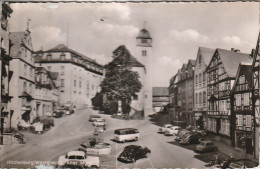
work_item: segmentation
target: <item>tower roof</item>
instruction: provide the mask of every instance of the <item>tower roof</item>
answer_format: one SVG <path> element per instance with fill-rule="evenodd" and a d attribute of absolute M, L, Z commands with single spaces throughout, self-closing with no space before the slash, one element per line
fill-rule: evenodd
<path fill-rule="evenodd" d="M 150 35 L 149 31 L 144 28 L 141 30 L 140 31 L 137 37 L 138 38 L 152 39 Z"/>

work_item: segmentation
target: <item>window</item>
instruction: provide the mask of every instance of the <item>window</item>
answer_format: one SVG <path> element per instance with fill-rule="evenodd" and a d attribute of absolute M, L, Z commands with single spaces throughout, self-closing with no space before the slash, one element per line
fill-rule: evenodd
<path fill-rule="evenodd" d="M 47 70 L 50 71 L 51 71 L 51 66 L 47 66 Z"/>
<path fill-rule="evenodd" d="M 243 115 L 237 115 L 237 125 L 239 126 L 243 126 Z"/>
<path fill-rule="evenodd" d="M 196 84 L 198 84 L 198 76 L 197 74 L 195 80 L 196 78 Z"/>
<path fill-rule="evenodd" d="M 24 64 L 24 76 L 27 76 L 27 66 L 28 65 Z"/>
<path fill-rule="evenodd" d="M 199 75 L 199 83 L 201 83 L 201 72 Z"/>
<path fill-rule="evenodd" d="M 198 94 L 196 92 L 196 104 L 198 104 Z"/>
<path fill-rule="evenodd" d="M 29 92 L 32 93 L 32 84 L 30 82 L 29 87 Z"/>
<path fill-rule="evenodd" d="M 244 106 L 249 106 L 250 100 L 250 93 L 244 93 L 243 98 L 243 102 Z"/>
<path fill-rule="evenodd" d="M 25 81 L 23 84 L 23 91 L 26 92 L 27 90 L 27 85 Z"/>
<path fill-rule="evenodd" d="M 81 87 L 81 81 L 79 81 L 79 87 Z"/>
<path fill-rule="evenodd" d="M 237 106 L 241 106 L 241 94 L 236 94 L 235 97 L 235 105 Z"/>
<path fill-rule="evenodd" d="M 251 115 L 246 115 L 246 127 L 252 127 Z"/>
<path fill-rule="evenodd" d="M 198 62 L 200 65 L 201 63 L 201 55 L 199 55 Z"/>
<path fill-rule="evenodd" d="M 202 104 L 202 93 L 199 93 L 199 104 Z"/>
<path fill-rule="evenodd" d="M 147 51 L 146 50 L 142 50 L 142 56 L 147 56 Z"/>
<path fill-rule="evenodd" d="M 34 69 L 30 68 L 30 77 L 33 78 L 33 70 Z"/>
<path fill-rule="evenodd" d="M 206 97 L 206 92 L 203 92 L 203 103 L 206 103 L 206 99 L 207 95 Z"/>
<path fill-rule="evenodd" d="M 94 90 L 94 85 L 92 85 L 92 90 Z"/>
<path fill-rule="evenodd" d="M 245 82 L 245 75 L 243 75 L 239 77 L 239 84 L 244 84 Z"/>
<path fill-rule="evenodd" d="M 64 79 L 61 79 L 61 83 L 60 86 L 63 87 L 64 87 Z"/>
<path fill-rule="evenodd" d="M 77 82 L 78 81 L 74 80 L 74 86 L 77 86 Z"/>
<path fill-rule="evenodd" d="M 207 81 L 206 80 L 206 72 L 203 72 L 203 82 Z"/>

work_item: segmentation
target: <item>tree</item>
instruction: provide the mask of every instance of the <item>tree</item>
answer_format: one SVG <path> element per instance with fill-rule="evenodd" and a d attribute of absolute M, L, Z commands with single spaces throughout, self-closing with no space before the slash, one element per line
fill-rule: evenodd
<path fill-rule="evenodd" d="M 130 106 L 132 99 L 132 97 L 136 97 L 138 92 L 140 92 L 142 85 L 140 81 L 139 80 L 139 76 L 138 72 L 132 71 L 130 66 L 123 62 L 119 63 L 118 62 L 116 63 L 112 62 L 107 65 L 106 66 L 106 74 L 104 79 L 101 84 L 101 92 L 107 96 L 107 100 L 112 100 L 117 102 L 120 100 L 122 104 L 122 110 L 124 114 L 128 114 L 130 111 Z"/>

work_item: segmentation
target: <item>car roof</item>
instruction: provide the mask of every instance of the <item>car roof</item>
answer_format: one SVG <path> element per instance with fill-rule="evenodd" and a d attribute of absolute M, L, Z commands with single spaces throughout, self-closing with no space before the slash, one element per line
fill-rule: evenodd
<path fill-rule="evenodd" d="M 131 130 L 139 130 L 135 128 L 123 128 L 121 129 L 117 129 L 114 131 L 118 131 Z"/>
<path fill-rule="evenodd" d="M 178 126 L 172 126 L 172 128 L 181 128 Z"/>
<path fill-rule="evenodd" d="M 129 145 L 124 148 L 125 149 L 138 148 L 143 148 L 141 146 L 137 145 Z"/>
<path fill-rule="evenodd" d="M 81 151 L 71 151 L 66 154 L 69 156 L 73 155 L 80 156 L 85 156 L 85 152 Z"/>
<path fill-rule="evenodd" d="M 172 124 L 166 124 L 163 126 L 172 126 Z"/>
<path fill-rule="evenodd" d="M 100 115 L 90 115 L 90 117 L 100 117 Z"/>

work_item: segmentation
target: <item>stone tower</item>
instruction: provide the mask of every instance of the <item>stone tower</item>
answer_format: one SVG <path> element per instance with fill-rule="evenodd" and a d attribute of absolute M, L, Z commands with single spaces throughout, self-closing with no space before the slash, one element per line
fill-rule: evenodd
<path fill-rule="evenodd" d="M 148 115 L 153 113 L 152 110 L 152 86 L 151 82 L 152 75 L 151 77 L 152 63 L 152 39 L 148 30 L 144 28 L 139 32 L 139 33 L 137 37 L 136 38 L 136 56 L 139 61 L 145 66 L 145 75 L 143 87 L 144 89 L 144 111 L 145 115 Z"/>

